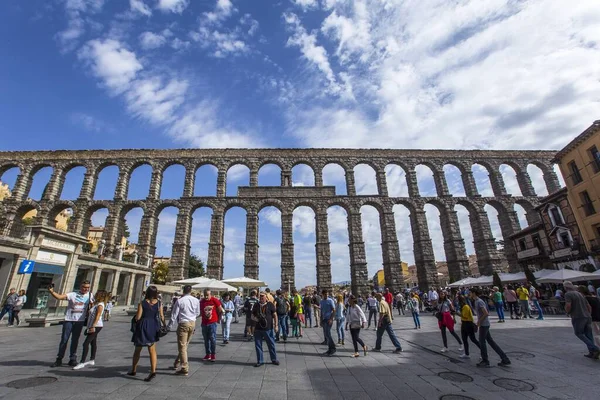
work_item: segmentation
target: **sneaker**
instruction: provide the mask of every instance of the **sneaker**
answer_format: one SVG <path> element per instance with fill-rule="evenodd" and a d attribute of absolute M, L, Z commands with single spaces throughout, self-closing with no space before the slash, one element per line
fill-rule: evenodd
<path fill-rule="evenodd" d="M 78 365 L 77 361 L 73 360 L 70 360 L 68 364 L 68 366 L 74 367 Z"/>
<path fill-rule="evenodd" d="M 508 366 L 511 365 L 511 361 L 508 359 L 504 360 L 503 360 L 497 365 L 502 367 L 504 366 Z"/>
<path fill-rule="evenodd" d="M 464 351 L 464 346 L 462 345 L 460 345 L 458 349 L 458 351 Z"/>
<path fill-rule="evenodd" d="M 92 360 L 88 361 L 86 364 L 85 362 L 86 366 L 95 366 L 95 360 Z"/>
<path fill-rule="evenodd" d="M 211 356 L 212 355 L 208 354 L 201 360 L 206 361 L 210 361 L 211 357 Z"/>
<path fill-rule="evenodd" d="M 60 367 L 64 364 L 62 364 L 62 360 L 60 359 L 56 359 L 56 361 L 50 366 L 54 368 L 56 367 Z"/>
<path fill-rule="evenodd" d="M 277 366 L 281 364 L 280 363 L 278 360 L 274 360 L 273 362 L 272 360 L 272 364 Z"/>
<path fill-rule="evenodd" d="M 84 368 L 86 365 L 86 363 L 80 363 L 78 364 L 71 369 L 75 370 L 78 370 Z"/>
<path fill-rule="evenodd" d="M 480 362 L 476 364 L 476 366 L 482 368 L 486 368 L 490 367 L 490 365 L 488 361 L 483 361 L 484 360 L 480 361 Z"/>
<path fill-rule="evenodd" d="M 401 348 L 396 348 L 393 353 L 398 354 L 404 351 L 403 350 L 402 348 Z"/>
<path fill-rule="evenodd" d="M 593 352 L 594 357 L 592 358 L 596 359 L 600 359 L 600 350 L 595 350 L 597 351 Z"/>
<path fill-rule="evenodd" d="M 322 342 L 321 341 L 321 345 L 327 345 L 327 340 L 326 340 Z"/>
<path fill-rule="evenodd" d="M 586 357 L 592 359 L 594 358 L 594 353 L 592 352 L 589 353 L 584 355 L 584 357 Z"/>
<path fill-rule="evenodd" d="M 381 352 L 381 349 L 379 348 L 374 348 L 370 351 L 379 352 Z"/>
<path fill-rule="evenodd" d="M 210 357 L 209 361 L 214 362 L 216 361 L 215 354 L 212 354 Z"/>
<path fill-rule="evenodd" d="M 463 354 L 459 356 L 459 358 L 464 359 L 470 359 L 470 355 L 464 354 Z"/>
<path fill-rule="evenodd" d="M 448 348 L 446 347 L 444 347 L 440 350 L 443 354 L 444 353 L 448 352 Z"/>
<path fill-rule="evenodd" d="M 176 370 L 175 375 L 188 376 L 188 371 L 186 370 L 181 369 L 177 371 Z"/>

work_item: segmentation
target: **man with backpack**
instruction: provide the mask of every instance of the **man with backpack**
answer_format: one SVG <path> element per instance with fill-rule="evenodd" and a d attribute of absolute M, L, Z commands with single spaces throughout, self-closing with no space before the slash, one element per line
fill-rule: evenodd
<path fill-rule="evenodd" d="M 287 319 L 288 313 L 290 309 L 290 304 L 285 298 L 281 290 L 277 290 L 276 293 L 277 297 L 275 299 L 276 312 L 277 314 L 279 325 L 279 330 L 276 331 L 275 341 L 278 342 L 280 341 L 280 337 L 283 337 L 283 343 L 287 342 L 288 331 L 287 324 Z"/>
<path fill-rule="evenodd" d="M 539 290 L 537 290 L 533 284 L 530 284 L 529 295 L 530 295 L 530 299 L 532 302 L 538 313 L 538 317 L 536 318 L 539 320 L 544 320 L 543 311 L 540 305 L 539 300 L 541 297 Z"/>

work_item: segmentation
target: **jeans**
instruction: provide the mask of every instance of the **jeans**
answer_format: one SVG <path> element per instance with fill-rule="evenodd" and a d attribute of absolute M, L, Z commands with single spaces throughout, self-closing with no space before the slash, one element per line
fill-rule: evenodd
<path fill-rule="evenodd" d="M 79 339 L 84 325 L 84 321 L 64 321 L 62 327 L 61 340 L 59 346 L 59 350 L 57 356 L 57 360 L 62 360 L 65 354 L 67 345 L 69 338 L 71 338 L 70 353 L 69 357 L 70 361 L 77 361 L 77 351 Z"/>
<path fill-rule="evenodd" d="M 504 319 L 504 313 L 503 302 L 502 301 L 494 303 L 498 316 L 499 320 L 503 321 Z"/>
<path fill-rule="evenodd" d="M 369 308 L 368 325 L 369 328 L 371 325 L 371 319 L 373 316 L 374 324 L 376 327 L 378 323 L 377 318 L 377 309 L 375 308 Z"/>
<path fill-rule="evenodd" d="M 234 322 L 238 323 L 239 321 L 240 316 L 241 312 L 241 305 L 235 305 L 233 313 Z"/>
<path fill-rule="evenodd" d="M 202 331 L 204 342 L 206 355 L 215 355 L 216 347 L 216 340 L 217 322 L 210 324 L 206 325 L 202 325 Z"/>
<path fill-rule="evenodd" d="M 447 342 L 447 336 L 446 331 L 447 327 L 444 325 L 441 327 L 441 331 L 443 342 L 444 347 L 446 348 L 448 347 Z M 463 344 L 457 333 L 456 333 L 454 329 L 450 330 L 448 327 L 448 331 L 449 330 L 451 335 L 456 339 L 460 346 L 461 345 Z"/>
<path fill-rule="evenodd" d="M 229 313 L 225 313 L 225 321 L 221 323 L 222 327 L 222 331 L 223 339 L 224 341 L 228 341 L 230 336 L 230 328 L 232 320 L 232 313 L 228 312 Z"/>
<path fill-rule="evenodd" d="M 87 357 L 88 347 L 91 347 L 91 353 L 90 360 L 95 360 L 97 349 L 97 337 L 103 327 L 96 327 L 94 332 L 87 335 L 83 345 L 82 351 L 82 355 L 80 363 L 84 363 Z"/>
<path fill-rule="evenodd" d="M 187 350 L 190 342 L 191 342 L 195 328 L 195 321 L 185 322 L 178 324 L 177 331 L 176 330 L 178 349 L 178 355 L 175 364 L 180 363 L 183 371 L 188 371 L 188 355 Z"/>
<path fill-rule="evenodd" d="M 8 314 L 8 325 L 13 325 L 13 310 L 14 306 L 12 305 L 5 305 L 0 313 L 0 319 L 1 321 L 5 314 Z"/>
<path fill-rule="evenodd" d="M 255 340 L 255 346 L 257 358 L 257 364 L 264 364 L 263 353 L 263 349 L 262 345 L 263 337 L 266 342 L 269 352 L 270 358 L 272 362 L 277 360 L 273 330 L 260 330 L 256 329 L 254 338 Z"/>
<path fill-rule="evenodd" d="M 511 318 L 513 318 L 513 312 L 516 317 L 519 317 L 520 313 L 519 314 L 519 309 L 517 305 L 517 304 L 516 300 L 515 302 L 508 302 Z"/>
<path fill-rule="evenodd" d="M 414 311 L 412 313 L 413 320 L 415 324 L 415 328 L 420 328 L 420 320 L 419 313 Z"/>
<path fill-rule="evenodd" d="M 287 314 L 283 314 L 285 315 L 278 315 L 279 329 L 276 333 L 276 340 L 279 340 L 282 336 L 284 341 L 287 340 L 288 334 L 288 318 Z"/>
<path fill-rule="evenodd" d="M 328 353 L 335 353 L 336 349 L 336 347 L 331 334 L 331 327 L 333 327 L 329 324 L 328 320 L 322 320 L 321 323 L 322 328 L 324 336 L 324 340 L 327 341 L 328 347 Z"/>
<path fill-rule="evenodd" d="M 343 318 L 336 318 L 336 328 L 338 340 L 338 342 L 340 341 L 344 341 L 344 331 L 345 317 L 341 317 Z"/>
<path fill-rule="evenodd" d="M 491 336 L 489 331 L 491 327 L 487 326 L 479 326 L 479 342 L 481 357 L 484 362 L 489 363 L 487 348 L 488 343 L 496 353 L 500 356 L 502 361 L 508 361 L 508 357 L 496 343 Z"/>
<path fill-rule="evenodd" d="M 464 346 L 465 355 L 469 355 L 469 345 L 468 340 L 470 339 L 479 349 L 480 347 L 479 342 L 475 336 L 475 327 L 476 327 L 474 323 L 470 321 L 462 321 L 461 326 L 461 335 Z"/>
<path fill-rule="evenodd" d="M 310 326 L 312 327 L 313 324 L 312 319 L 312 311 L 311 306 L 308 306 L 304 308 L 305 322 L 305 327 L 307 327 L 310 320 Z M 315 323 L 316 325 L 316 321 L 315 319 Z"/>
<path fill-rule="evenodd" d="M 543 309 L 542 309 L 540 304 L 538 300 L 536 299 L 532 300 L 532 301 L 537 310 L 538 314 L 538 319 L 543 319 Z"/>
<path fill-rule="evenodd" d="M 588 349 L 590 353 L 596 351 L 600 350 L 594 343 L 594 340 L 592 330 L 592 322 L 591 318 L 572 318 L 572 324 L 575 334 L 580 340 L 584 342 Z"/>
<path fill-rule="evenodd" d="M 350 331 L 354 348 L 355 353 L 359 352 L 358 351 L 358 345 L 359 343 L 363 349 L 365 346 L 364 342 L 360 338 L 359 336 L 361 328 L 350 328 Z"/>
<path fill-rule="evenodd" d="M 383 324 L 377 328 L 377 333 L 376 344 L 375 348 L 379 350 L 381 349 L 381 344 L 384 331 L 387 332 L 389 337 L 396 349 L 401 349 L 401 345 L 398 339 L 395 334 L 395 333 L 391 324 L 387 324 L 385 325 Z"/>
<path fill-rule="evenodd" d="M 529 301 L 527 300 L 519 300 L 520 305 L 522 313 L 523 313 L 523 318 L 527 318 L 528 317 L 532 318 L 532 317 L 529 306 Z"/>

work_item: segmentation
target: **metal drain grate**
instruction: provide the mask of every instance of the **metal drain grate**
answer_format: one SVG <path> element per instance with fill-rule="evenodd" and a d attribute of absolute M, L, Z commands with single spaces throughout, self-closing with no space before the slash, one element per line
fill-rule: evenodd
<path fill-rule="evenodd" d="M 42 376 L 40 377 L 34 377 L 21 379 L 12 381 L 7 383 L 6 386 L 12 388 L 21 389 L 33 387 L 40 386 L 52 383 L 58 380 L 54 377 L 46 377 Z"/>
<path fill-rule="evenodd" d="M 473 378 L 470 376 L 465 374 L 454 372 L 441 372 L 437 374 L 439 375 L 438 376 L 445 380 L 456 382 L 472 382 Z"/>
<path fill-rule="evenodd" d="M 499 378 L 492 381 L 495 385 L 504 389 L 512 391 L 531 391 L 536 388 L 531 384 L 522 380 L 505 378 Z"/>

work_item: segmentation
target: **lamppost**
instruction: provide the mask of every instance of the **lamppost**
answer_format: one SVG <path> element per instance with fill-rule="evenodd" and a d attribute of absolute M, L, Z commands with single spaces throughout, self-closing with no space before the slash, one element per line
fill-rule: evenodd
<path fill-rule="evenodd" d="M 288 288 L 288 295 L 291 294 L 291 283 L 293 282 L 292 280 L 288 278 L 287 280 L 282 283 L 287 284 Z"/>

